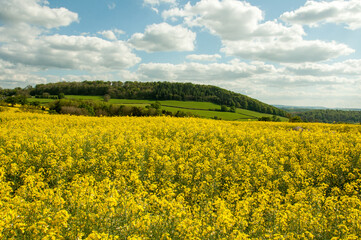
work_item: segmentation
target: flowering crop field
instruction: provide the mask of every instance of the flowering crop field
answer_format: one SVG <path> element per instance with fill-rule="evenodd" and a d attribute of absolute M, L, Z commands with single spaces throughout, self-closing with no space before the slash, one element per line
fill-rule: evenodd
<path fill-rule="evenodd" d="M 361 233 L 361 125 L 302 124 L 253 122 L 232 122 L 190 118 L 155 117 L 151 118 L 113 117 L 79 117 L 63 115 L 51 115 L 5 111 L 0 113 L 0 239 L 361 239 Z M 292 129 L 296 126 L 302 126 L 305 130 L 301 132 Z"/>

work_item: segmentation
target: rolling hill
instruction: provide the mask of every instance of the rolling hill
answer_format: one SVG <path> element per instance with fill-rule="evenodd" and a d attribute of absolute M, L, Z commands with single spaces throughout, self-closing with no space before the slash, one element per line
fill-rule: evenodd
<path fill-rule="evenodd" d="M 56 95 L 62 94 L 69 95 L 103 96 L 107 95 L 112 99 L 161 100 L 192 101 L 201 102 L 210 102 L 215 104 L 238 108 L 269 114 L 281 116 L 286 116 L 288 112 L 244 95 L 223 89 L 215 86 L 186 83 L 154 82 L 115 82 L 93 81 L 85 81 L 83 82 L 62 82 L 36 85 L 35 88 L 27 89 L 28 93 L 33 96 Z"/>
<path fill-rule="evenodd" d="M 155 103 L 160 104 L 160 110 L 170 112 L 174 115 L 181 111 L 189 116 L 195 116 L 203 118 L 208 118 L 238 121 L 256 121 L 260 118 L 274 118 L 274 115 L 256 112 L 239 108 L 235 108 L 233 112 L 229 111 L 221 111 L 221 105 L 208 102 L 183 101 L 167 100 L 160 101 L 150 100 L 126 99 L 110 99 L 108 103 L 104 103 L 102 96 L 71 95 L 65 95 L 64 101 L 70 100 L 71 101 L 84 101 L 99 102 L 97 103 L 119 106 L 137 107 L 144 109 Z M 40 105 L 51 106 L 59 100 L 54 99 L 38 98 L 27 98 L 30 103 L 38 102 Z M 288 118 L 277 116 L 278 121 L 288 121 Z"/>

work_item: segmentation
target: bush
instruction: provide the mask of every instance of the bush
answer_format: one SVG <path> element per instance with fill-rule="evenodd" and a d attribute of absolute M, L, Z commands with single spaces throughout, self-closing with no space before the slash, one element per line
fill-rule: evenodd
<path fill-rule="evenodd" d="M 63 93 L 59 93 L 58 95 L 58 99 L 64 99 L 65 98 L 65 94 Z"/>
<path fill-rule="evenodd" d="M 302 120 L 299 116 L 296 116 L 289 118 L 289 122 L 304 122 Z"/>
<path fill-rule="evenodd" d="M 23 95 L 19 95 L 15 96 L 7 97 L 5 100 L 5 102 L 11 104 L 11 106 L 14 106 L 15 104 L 19 104 L 23 105 L 27 103 L 27 97 Z"/>
<path fill-rule="evenodd" d="M 89 114 L 86 109 L 73 106 L 64 106 L 60 108 L 62 109 L 61 110 L 60 113 L 63 114 L 78 115 L 78 116 L 81 115 L 89 115 Z"/>
<path fill-rule="evenodd" d="M 40 106 L 40 101 L 33 101 L 35 102 L 30 102 L 29 105 L 34 106 Z"/>
<path fill-rule="evenodd" d="M 221 105 L 221 111 L 226 112 L 230 111 L 229 110 L 229 108 L 225 105 Z"/>
<path fill-rule="evenodd" d="M 257 119 L 259 120 L 257 121 L 271 121 L 273 120 L 269 117 L 262 117 Z"/>

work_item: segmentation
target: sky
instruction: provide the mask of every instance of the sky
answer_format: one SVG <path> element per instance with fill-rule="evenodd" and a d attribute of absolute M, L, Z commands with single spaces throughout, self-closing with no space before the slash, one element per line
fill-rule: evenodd
<path fill-rule="evenodd" d="M 250 0 L 246 1 L 232 0 L 81 0 L 0 0 L 0 88 L 25 87 L 31 85 L 63 81 L 103 80 L 108 81 L 155 81 L 188 82 L 213 85 L 252 97 L 269 104 L 296 106 L 320 106 L 334 108 L 361 108 L 361 0 Z"/>

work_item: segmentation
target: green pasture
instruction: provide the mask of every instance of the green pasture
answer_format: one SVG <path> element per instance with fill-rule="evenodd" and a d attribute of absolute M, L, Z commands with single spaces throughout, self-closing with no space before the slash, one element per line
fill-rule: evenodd
<path fill-rule="evenodd" d="M 78 95 L 66 95 L 65 98 L 68 99 L 83 100 L 102 100 L 104 99 L 103 96 L 94 96 Z"/>
<path fill-rule="evenodd" d="M 177 101 L 168 100 L 164 101 L 159 101 L 162 105 L 169 106 L 184 108 L 199 109 L 208 110 L 212 109 L 212 110 L 221 108 L 220 105 L 214 104 L 215 103 L 205 102 L 186 101 Z"/>
<path fill-rule="evenodd" d="M 186 109 L 174 107 L 168 107 L 162 106 L 162 110 L 170 111 L 176 113 L 174 112 L 181 111 L 191 113 L 200 117 L 205 118 L 212 118 L 216 117 L 223 120 L 233 120 L 231 121 L 240 120 L 247 120 L 245 121 L 252 120 L 256 120 L 258 119 L 254 118 L 240 114 L 229 112 L 214 111 L 206 110 L 202 110 Z"/>

